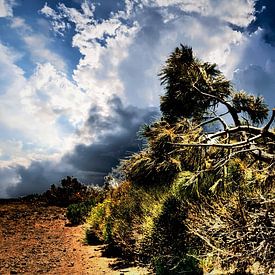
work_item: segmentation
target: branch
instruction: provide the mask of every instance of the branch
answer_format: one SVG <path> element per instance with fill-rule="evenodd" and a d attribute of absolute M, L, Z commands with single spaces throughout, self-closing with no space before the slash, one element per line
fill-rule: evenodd
<path fill-rule="evenodd" d="M 204 236 L 199 233 L 191 228 L 192 227 L 187 226 L 187 227 L 190 231 L 192 233 L 196 235 L 204 241 L 213 249 L 223 254 L 233 256 L 235 255 L 231 253 L 229 253 L 217 247 L 212 244 L 211 243 L 209 239 L 208 239 Z"/>
<path fill-rule="evenodd" d="M 203 92 L 198 88 L 194 85 L 193 86 L 200 94 L 214 99 L 226 106 L 233 119 L 236 126 L 239 126 L 241 124 L 238 116 L 237 113 L 236 109 L 234 107 L 224 100 L 214 95 Z"/>
<path fill-rule="evenodd" d="M 249 148 L 251 149 L 246 149 L 234 152 L 229 154 L 225 160 L 225 158 L 220 161 L 214 165 L 212 170 L 216 170 L 216 169 L 221 167 L 223 166 L 230 161 L 231 158 L 238 154 L 243 153 L 249 152 L 253 153 L 253 151 L 259 151 L 260 154 L 261 152 L 261 150 L 257 148 Z"/>
<path fill-rule="evenodd" d="M 262 137 L 262 134 L 258 134 L 260 135 L 255 136 L 244 141 L 230 144 L 226 144 L 214 143 L 215 144 L 199 143 L 192 144 L 190 143 L 171 143 L 171 144 L 184 147 L 212 147 L 229 148 L 233 148 L 242 147 L 252 142 L 253 141 L 258 139 Z M 181 151 L 180 149 L 179 151 Z"/>
<path fill-rule="evenodd" d="M 275 117 L 275 108 L 273 108 L 272 111 L 272 115 L 269 121 L 263 128 L 263 132 L 267 132 L 273 121 Z"/>
<path fill-rule="evenodd" d="M 259 149 L 259 153 L 253 152 L 252 153 L 255 159 L 263 161 L 267 163 L 271 163 L 272 164 L 275 160 L 275 154 L 271 154 L 264 151 L 256 147 L 255 146 L 255 150 L 258 149 Z M 251 146 L 254 147 L 254 145 Z"/>
<path fill-rule="evenodd" d="M 228 129 L 228 126 L 224 120 L 219 116 L 218 116 L 216 117 L 215 117 L 209 120 L 202 123 L 197 127 L 195 128 L 198 128 L 210 123 L 215 121 L 218 120 L 220 121 L 223 126 L 225 131 Z"/>
<path fill-rule="evenodd" d="M 227 131 L 221 131 L 210 135 L 207 137 L 213 138 L 217 137 L 222 136 L 228 133 L 235 133 L 243 131 L 247 133 L 258 135 L 261 134 L 263 138 L 264 137 L 268 137 L 275 141 L 275 133 L 268 131 L 263 131 L 263 129 L 257 127 L 245 125 L 241 125 L 236 127 L 228 129 Z"/>

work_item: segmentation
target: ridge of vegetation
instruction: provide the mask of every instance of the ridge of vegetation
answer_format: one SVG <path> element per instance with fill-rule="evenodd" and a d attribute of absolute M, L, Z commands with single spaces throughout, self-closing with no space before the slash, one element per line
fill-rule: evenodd
<path fill-rule="evenodd" d="M 275 131 L 272 127 L 275 116 L 275 108 L 270 115 L 263 98 L 243 91 L 236 91 L 215 65 L 203 62 L 194 57 L 191 47 L 180 45 L 168 58 L 159 75 L 166 92 L 160 99 L 161 119 L 142 128 L 141 135 L 147 142 L 143 150 L 122 161 L 120 165 L 107 177 L 105 187 L 100 194 L 100 199 L 89 205 L 85 211 L 87 242 L 105 242 L 110 252 L 116 252 L 133 261 L 150 265 L 157 274 L 180 274 L 188 272 L 194 274 L 275 274 L 274 257 L 274 212 L 275 204 L 274 193 L 275 171 L 274 167 L 275 153 Z M 72 223 L 84 221 L 81 217 Z M 226 111 L 220 114 L 221 109 Z"/>

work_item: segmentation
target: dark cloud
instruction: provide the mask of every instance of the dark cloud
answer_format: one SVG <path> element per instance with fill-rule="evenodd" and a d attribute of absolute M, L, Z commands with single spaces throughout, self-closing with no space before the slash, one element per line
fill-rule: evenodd
<path fill-rule="evenodd" d="M 35 193 L 40 193 L 47 190 L 50 185 L 54 183 L 58 183 L 60 179 L 61 179 L 67 175 L 70 175 L 69 170 L 63 167 L 62 168 L 62 163 L 55 163 L 47 161 L 33 161 L 29 167 L 17 166 L 13 168 L 14 172 L 17 176 L 18 181 L 17 184 L 8 187 L 6 191 L 8 197 L 13 197 L 22 196 Z"/>
<path fill-rule="evenodd" d="M 103 184 L 103 178 L 111 169 L 117 165 L 120 159 L 140 149 L 141 145 L 141 140 L 138 140 L 137 133 L 141 125 L 149 122 L 158 115 L 156 108 L 144 109 L 131 106 L 124 107 L 121 101 L 118 97 L 115 97 L 108 102 L 111 109 L 110 116 L 104 117 L 95 108 L 91 110 L 90 116 L 87 122 L 87 126 L 91 132 L 95 132 L 98 133 L 98 141 L 89 145 L 81 144 L 75 147 L 74 151 L 70 154 L 66 155 L 63 160 L 80 170 L 86 172 L 91 172 L 100 173 L 102 174 L 88 176 L 89 181 L 98 184 Z"/>
<path fill-rule="evenodd" d="M 0 196 L 5 197 L 14 197 L 21 196 L 33 193 L 41 193 L 48 189 L 51 184 L 56 184 L 63 178 L 68 175 L 77 177 L 82 182 L 89 184 L 103 184 L 104 178 L 118 163 L 120 159 L 130 155 L 140 149 L 142 145 L 142 141 L 138 139 L 137 133 L 143 123 L 148 123 L 154 119 L 159 115 L 159 111 L 155 108 L 144 109 L 131 106 L 124 106 L 118 97 L 113 97 L 108 103 L 110 107 L 110 116 L 103 116 L 99 106 L 91 109 L 89 118 L 86 123 L 86 130 L 97 134 L 97 141 L 89 145 L 80 144 L 76 146 L 72 152 L 64 156 L 59 162 L 43 161 L 33 161 L 29 167 L 20 166 L 12 167 L 0 171 L 0 175 L 2 179 L 6 179 L 7 183 L 1 186 L 6 186 L 6 190 L 1 190 Z M 13 183 L 11 186 L 11 179 L 13 179 Z"/>
<path fill-rule="evenodd" d="M 255 6 L 255 13 L 256 19 L 252 22 L 248 28 L 249 32 L 255 32 L 259 27 L 263 29 L 264 31 L 263 37 L 266 43 L 273 45 L 271 46 L 275 46 L 275 1 L 269 0 L 257 0 Z"/>

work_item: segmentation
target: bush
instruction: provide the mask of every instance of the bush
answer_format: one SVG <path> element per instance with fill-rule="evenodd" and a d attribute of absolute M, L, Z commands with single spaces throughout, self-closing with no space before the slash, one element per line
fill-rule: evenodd
<path fill-rule="evenodd" d="M 196 253 L 194 250 L 194 243 L 197 241 L 189 234 L 185 224 L 185 220 L 187 216 L 187 208 L 183 203 L 172 195 L 169 195 L 162 205 L 162 209 L 157 217 L 155 218 L 152 230 L 148 236 L 144 238 L 141 250 L 143 257 L 143 261 L 146 261 L 152 264 L 157 274 L 177 274 L 189 272 L 193 274 L 201 274 L 201 270 L 198 266 L 199 261 L 195 257 L 189 256 Z"/>
<path fill-rule="evenodd" d="M 96 202 L 95 203 L 95 199 L 90 199 L 90 200 L 83 202 L 75 204 L 72 204 L 68 206 L 66 214 L 67 219 L 69 220 L 72 225 L 78 225 L 84 222 L 85 222 L 86 219 L 88 215 L 91 210 L 91 208 L 95 206 Z"/>
<path fill-rule="evenodd" d="M 134 252 L 135 248 L 137 229 L 140 228 L 143 220 L 143 200 L 145 200 L 147 195 L 143 189 L 137 188 L 128 182 L 124 182 L 118 187 L 110 190 L 104 201 L 93 208 L 87 220 L 87 229 L 86 236 L 88 243 L 90 236 L 93 240 L 94 237 L 112 246 L 119 246 L 123 254 L 128 255 L 132 254 Z"/>
<path fill-rule="evenodd" d="M 71 205 L 69 204 L 81 202 L 88 200 L 91 196 L 97 196 L 98 191 L 94 188 L 90 187 L 79 182 L 76 178 L 67 176 L 68 177 L 61 180 L 61 186 L 56 186 L 53 184 L 50 189 L 45 192 L 42 196 L 46 202 L 53 205 L 66 206 Z"/>

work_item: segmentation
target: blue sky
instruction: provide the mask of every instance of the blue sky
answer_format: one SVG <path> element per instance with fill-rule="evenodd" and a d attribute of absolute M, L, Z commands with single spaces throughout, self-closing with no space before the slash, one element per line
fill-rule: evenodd
<path fill-rule="evenodd" d="M 118 159 L 138 149 L 141 145 L 135 136 L 139 128 L 144 122 L 149 122 L 158 116 L 159 96 L 163 93 L 157 75 L 166 58 L 179 43 L 188 44 L 201 59 L 215 63 L 234 84 L 237 89 L 244 89 L 266 98 L 270 108 L 274 107 L 275 89 L 275 5 L 269 0 L 219 0 L 136 0 L 114 1 L 108 0 L 88 1 L 0 0 L 0 179 L 0 197 L 8 197 L 43 191 L 66 175 L 73 175 L 87 183 L 102 183 L 103 178 L 118 161 Z"/>

